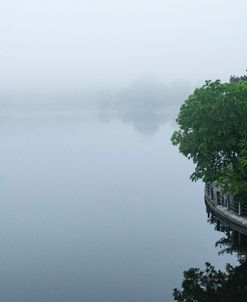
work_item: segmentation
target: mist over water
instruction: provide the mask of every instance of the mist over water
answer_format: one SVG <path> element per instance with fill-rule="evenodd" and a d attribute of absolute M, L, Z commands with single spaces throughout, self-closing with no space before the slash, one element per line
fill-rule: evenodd
<path fill-rule="evenodd" d="M 182 157 L 170 143 L 170 137 L 175 125 L 159 110 L 151 108 L 145 111 L 141 107 L 132 112 L 135 107 L 131 105 L 122 110 L 116 110 L 108 105 L 102 109 L 73 111 L 55 110 L 41 110 L 28 112 L 2 113 L 0 128 L 1 145 L 0 224 L 0 236 L 2 243 L 0 254 L 0 265 L 2 273 L 0 279 L 0 300 L 12 302 L 43 301 L 51 302 L 56 301 L 104 301 L 172 301 L 172 289 L 181 285 L 182 271 L 191 266 L 202 266 L 205 261 L 210 261 L 223 268 L 226 262 L 236 262 L 229 254 L 218 257 L 214 244 L 220 237 L 208 224 L 203 198 L 203 187 L 201 183 L 192 184 L 188 178 L 193 168 L 191 163 Z"/>
<path fill-rule="evenodd" d="M 130 85 L 122 88 L 100 89 L 88 89 L 71 92 L 63 92 L 52 94 L 34 94 L 30 93 L 22 94 L 17 94 L 10 92 L 7 94 L 2 94 L 0 106 L 1 110 L 0 115 L 2 119 L 7 119 L 15 117 L 23 117 L 36 118 L 45 116 L 76 117 L 80 118 L 86 114 L 90 114 L 94 113 L 102 123 L 107 123 L 113 120 L 120 120 L 127 124 L 131 124 L 135 129 L 145 134 L 151 134 L 157 132 L 160 126 L 169 122 L 174 123 L 180 106 L 192 91 L 191 84 L 187 81 L 175 81 L 168 85 L 150 76 L 146 76 L 136 80 Z"/>
<path fill-rule="evenodd" d="M 246 31 L 246 2 L 239 0 L 232 1 L 164 0 L 151 1 L 79 0 L 9 0 L 0 2 L 0 136 L 1 146 L 0 169 L 0 271 L 0 302 L 172 302 L 172 289 L 181 285 L 183 271 L 189 267 L 202 267 L 206 260 L 223 269 L 226 262 L 236 263 L 236 256 L 228 254 L 218 255 L 214 245 L 222 238 L 208 223 L 203 198 L 203 183 L 190 183 L 189 177 L 194 168 L 192 163 L 183 158 L 171 144 L 170 137 L 176 126 L 175 119 L 184 100 L 206 80 L 228 80 L 230 75 L 241 75 L 245 70 L 247 48 Z"/>

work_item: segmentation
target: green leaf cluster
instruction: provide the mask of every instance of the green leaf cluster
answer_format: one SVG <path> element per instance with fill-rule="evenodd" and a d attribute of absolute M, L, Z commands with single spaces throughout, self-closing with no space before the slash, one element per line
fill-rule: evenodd
<path fill-rule="evenodd" d="M 244 76 L 223 84 L 220 80 L 212 82 L 208 80 L 202 87 L 195 89 L 194 93 L 190 95 L 183 105 L 181 106 L 177 121 L 180 129 L 173 133 L 171 140 L 174 145 L 178 145 L 179 151 L 188 158 L 191 158 L 196 165 L 195 170 L 191 177 L 193 181 L 200 179 L 204 181 L 216 181 L 221 187 L 235 196 L 238 195 L 240 199 L 246 199 L 247 185 L 247 81 Z"/>

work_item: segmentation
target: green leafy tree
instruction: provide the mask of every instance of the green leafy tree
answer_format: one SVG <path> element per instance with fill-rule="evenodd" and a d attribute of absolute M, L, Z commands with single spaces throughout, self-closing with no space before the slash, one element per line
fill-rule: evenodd
<path fill-rule="evenodd" d="M 179 151 L 188 158 L 191 158 L 196 165 L 195 170 L 191 177 L 193 181 L 200 179 L 204 181 L 215 181 L 227 191 L 238 197 L 241 200 L 247 201 L 247 80 L 245 76 L 242 77 L 231 77 L 230 83 L 223 83 L 219 80 L 214 82 L 208 81 L 202 87 L 195 89 L 194 93 L 192 93 L 181 107 L 177 120 L 180 129 L 174 132 L 171 139 L 173 144 L 179 146 Z"/>

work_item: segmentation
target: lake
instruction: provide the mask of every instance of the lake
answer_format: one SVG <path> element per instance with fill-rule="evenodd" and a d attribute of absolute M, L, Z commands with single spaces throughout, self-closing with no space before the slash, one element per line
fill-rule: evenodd
<path fill-rule="evenodd" d="M 191 183 L 189 177 L 193 169 L 193 164 L 181 155 L 175 147 L 171 145 L 170 139 L 175 124 L 157 117 L 151 120 L 143 115 L 123 115 L 81 111 L 77 112 L 44 112 L 37 114 L 1 114 L 0 131 L 1 140 L 0 225 L 1 248 L 0 253 L 0 300 L 6 302 L 80 302 L 173 302 L 172 294 L 173 288 L 180 287 L 183 277 L 183 271 L 191 267 L 203 267 L 205 262 L 209 261 L 218 268 L 224 268 L 226 263 L 237 264 L 236 255 L 218 255 L 219 249 L 215 247 L 215 242 L 223 236 L 207 222 L 207 215 L 204 202 L 204 187 L 202 183 Z"/>

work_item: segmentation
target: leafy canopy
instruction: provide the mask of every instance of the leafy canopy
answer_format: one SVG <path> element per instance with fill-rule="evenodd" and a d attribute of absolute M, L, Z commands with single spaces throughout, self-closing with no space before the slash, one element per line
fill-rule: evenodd
<path fill-rule="evenodd" d="M 230 82 L 223 83 L 219 80 L 214 82 L 208 81 L 202 87 L 195 89 L 194 93 L 192 93 L 181 107 L 177 120 L 179 126 L 179 130 L 174 132 L 171 139 L 173 144 L 179 146 L 179 151 L 188 158 L 191 158 L 196 165 L 195 170 L 191 177 L 193 181 L 200 179 L 204 181 L 215 181 L 225 189 L 235 195 L 241 196 L 241 198 L 246 200 L 247 186 L 247 79 L 245 75 L 242 77 L 231 77 Z"/>

